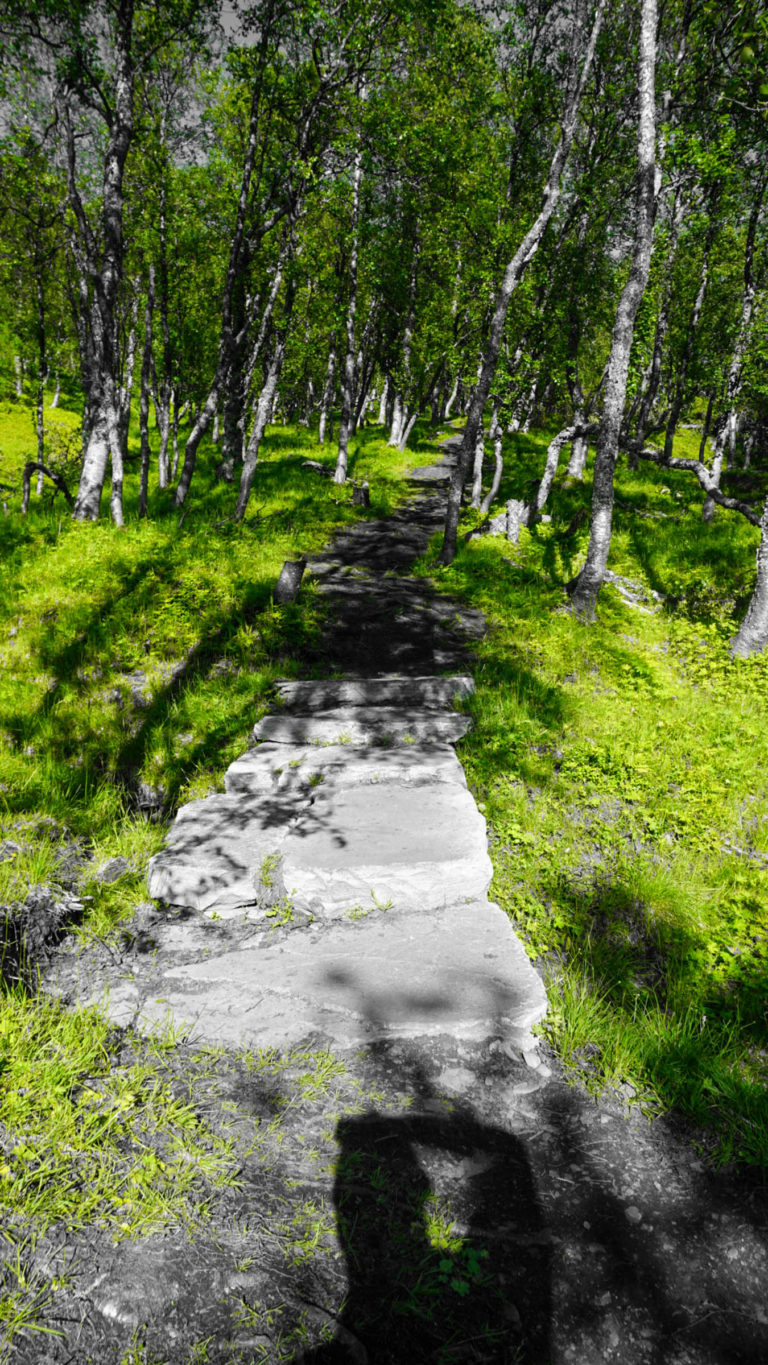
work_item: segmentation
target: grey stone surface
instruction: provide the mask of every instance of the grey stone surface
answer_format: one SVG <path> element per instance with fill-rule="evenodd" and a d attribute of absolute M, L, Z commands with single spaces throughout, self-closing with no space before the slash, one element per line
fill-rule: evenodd
<path fill-rule="evenodd" d="M 447 1033 L 468 1041 L 495 1035 L 521 1037 L 546 1014 L 545 990 L 501 909 L 485 900 L 471 904 L 464 902 L 443 912 L 377 913 L 358 921 L 342 920 L 291 933 L 282 941 L 263 940 L 260 944 L 169 969 L 141 1006 L 140 1019 L 146 1025 L 160 1023 L 170 1016 L 178 1024 L 188 1024 L 192 1038 L 209 1043 L 250 1047 L 288 1047 L 317 1032 L 340 1046 L 353 1046 L 380 1037 L 420 1037 Z"/>
<path fill-rule="evenodd" d="M 290 714 L 265 716 L 255 726 L 252 733 L 254 739 L 289 744 L 324 744 L 344 742 L 359 744 L 378 742 L 439 741 L 456 742 L 468 732 L 472 723 L 470 717 L 454 713 L 383 707 L 366 708 L 348 707 L 305 716 Z"/>
<path fill-rule="evenodd" d="M 417 787 L 392 782 L 319 794 L 282 843 L 281 877 L 286 894 L 297 907 L 310 907 L 317 916 L 332 915 L 351 907 L 391 903 L 397 911 L 407 907 L 426 909 L 443 906 L 464 896 L 472 899 L 486 895 L 493 871 L 487 851 L 485 822 L 468 790 L 446 784 Z"/>
<path fill-rule="evenodd" d="M 332 679 L 316 681 L 278 680 L 276 687 L 285 710 L 296 710 L 308 713 L 336 708 L 340 706 L 398 706 L 436 708 L 447 708 L 456 699 L 470 697 L 474 691 L 474 681 L 470 676 L 438 677 L 413 677 L 395 675 L 387 677 L 375 677 L 368 679 Z"/>
<path fill-rule="evenodd" d="M 166 848 L 149 861 L 148 890 L 151 897 L 200 910 L 230 908 L 253 903 L 257 898 L 258 872 L 264 858 L 279 849 L 294 811 L 276 798 L 266 798 L 257 805 L 244 802 L 241 797 L 221 794 L 191 803 L 181 808 L 166 840 Z"/>
<path fill-rule="evenodd" d="M 254 797 L 272 793 L 306 795 L 313 792 L 319 784 L 350 787 L 389 781 L 418 784 L 447 782 L 466 787 L 464 772 L 452 746 L 445 744 L 409 744 L 389 748 L 351 745 L 308 746 L 265 743 L 243 755 L 232 764 L 225 775 L 226 792 L 235 795 Z"/>

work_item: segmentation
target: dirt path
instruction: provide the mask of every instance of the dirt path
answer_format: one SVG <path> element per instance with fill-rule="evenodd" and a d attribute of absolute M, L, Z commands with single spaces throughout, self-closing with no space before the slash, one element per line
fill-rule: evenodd
<path fill-rule="evenodd" d="M 114 1242 L 96 1226 L 75 1240 L 56 1232 L 36 1252 L 40 1274 L 69 1266 L 69 1278 L 54 1300 L 49 1323 L 64 1335 L 19 1347 L 16 1360 L 64 1365 L 180 1365 L 195 1362 L 349 1361 L 385 1365 L 425 1362 L 636 1363 L 640 1365 L 720 1365 L 768 1361 L 768 1314 L 766 1310 L 768 1202 L 764 1188 L 704 1169 L 691 1146 L 666 1121 L 650 1124 L 617 1093 L 596 1101 L 564 1080 L 555 1057 L 547 1057 L 550 1076 L 505 1051 L 498 1037 L 475 1041 L 440 1032 L 425 1040 L 377 1035 L 345 1047 L 319 1032 L 281 1054 L 183 1045 L 167 1056 L 167 1084 L 231 1141 L 238 1186 L 207 1191 L 211 1214 L 192 1230 L 175 1223 L 142 1241 Z M 332 669 L 372 676 L 387 667 L 416 675 L 466 668 L 483 622 L 437 596 L 428 583 L 407 578 L 407 566 L 440 525 L 440 466 L 424 471 L 416 504 L 381 523 L 363 522 L 339 539 L 316 570 L 333 607 L 333 626 L 325 645 Z M 80 955 L 65 945 L 48 979 L 49 988 L 73 1000 L 110 988 L 113 1000 L 145 971 L 159 972 L 176 936 L 212 958 L 251 942 L 255 925 L 242 917 L 208 919 L 203 911 L 159 910 L 139 907 L 120 962 L 97 946 Z M 291 925 L 270 929 L 273 952 L 289 945 Z"/>

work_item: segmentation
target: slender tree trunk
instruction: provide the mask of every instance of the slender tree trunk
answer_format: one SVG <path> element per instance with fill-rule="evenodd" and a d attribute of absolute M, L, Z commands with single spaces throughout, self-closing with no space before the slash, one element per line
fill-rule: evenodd
<path fill-rule="evenodd" d="M 169 286 L 168 271 L 167 188 L 165 178 L 161 177 L 159 200 L 159 226 L 158 307 L 162 339 L 162 383 L 158 385 L 156 375 L 153 396 L 155 403 L 156 426 L 160 432 L 160 446 L 158 456 L 158 488 L 165 491 L 169 480 L 169 462 L 168 451 L 172 425 L 171 410 L 174 362 L 170 326 Z"/>
<path fill-rule="evenodd" d="M 648 279 L 652 246 L 655 202 L 655 81 L 657 0 L 642 0 L 639 58 L 638 178 L 635 238 L 630 274 L 619 301 L 613 330 L 603 414 L 598 434 L 593 485 L 592 521 L 587 560 L 574 585 L 572 596 L 572 609 L 585 619 L 591 619 L 603 580 L 610 548 L 614 494 L 614 472 L 623 418 L 631 347 L 636 316 Z"/>
<path fill-rule="evenodd" d="M 50 409 L 55 409 L 58 407 L 60 396 L 60 391 L 61 383 L 60 374 L 57 369 L 55 376 L 55 388 L 53 396 L 49 406 Z"/>
<path fill-rule="evenodd" d="M 761 536 L 756 557 L 757 572 L 755 586 L 746 614 L 736 635 L 731 642 L 731 653 L 743 657 L 748 657 L 751 653 L 762 652 L 768 642 L 768 495 L 764 504 L 760 525 Z"/>
<path fill-rule="evenodd" d="M 588 437 L 576 434 L 573 438 L 570 457 L 567 472 L 570 477 L 583 480 L 588 453 Z M 585 413 L 581 410 L 574 414 L 574 424 L 582 425 Z"/>
<path fill-rule="evenodd" d="M 139 280 L 133 280 L 133 301 L 131 309 L 131 323 L 126 350 L 123 383 L 117 388 L 118 400 L 118 425 L 120 448 L 123 462 L 127 456 L 127 447 L 132 401 L 134 376 L 138 337 Z"/>
<path fill-rule="evenodd" d="M 180 420 L 188 404 L 186 403 L 179 408 L 177 387 L 173 386 L 171 393 L 172 413 L 172 437 L 173 459 L 171 473 L 171 479 L 175 480 L 177 475 L 180 451 L 179 453 L 178 437 Z"/>
<path fill-rule="evenodd" d="M 744 281 L 739 329 L 730 364 L 726 392 L 726 414 L 717 436 L 712 472 L 715 487 L 719 488 L 726 444 L 730 450 L 734 449 L 738 417 L 736 405 L 742 387 L 743 377 L 743 360 L 749 338 L 753 315 L 756 291 L 753 269 L 755 235 L 768 180 L 767 176 L 762 180 L 750 216 L 746 239 L 743 277 Z M 711 521 L 714 513 L 714 501 L 710 495 L 705 500 L 702 512 L 703 521 Z"/>
<path fill-rule="evenodd" d="M 685 402 L 688 371 L 694 354 L 698 326 L 708 284 L 709 272 L 709 258 L 715 230 L 713 222 L 710 227 L 706 243 L 699 284 L 689 320 L 678 371 L 675 391 L 670 407 L 665 434 L 664 452 L 668 455 L 672 454 L 675 431 Z"/>
<path fill-rule="evenodd" d="M 470 507 L 477 509 L 481 507 L 483 467 L 485 451 L 484 432 L 481 424 L 478 430 L 476 439 L 473 472 L 473 481 Z"/>
<path fill-rule="evenodd" d="M 153 342 L 153 324 L 155 281 L 155 268 L 151 263 L 149 267 L 145 311 L 145 319 L 140 388 L 140 481 L 138 515 L 140 519 L 147 515 L 150 456 L 149 427 L 150 383 L 152 368 Z"/>
<path fill-rule="evenodd" d="M 66 134 L 68 196 L 86 265 L 86 278 L 91 277 L 95 286 L 89 315 L 88 408 L 92 429 L 88 439 L 73 515 L 77 520 L 94 520 L 98 517 L 109 452 L 119 465 L 113 471 L 111 509 L 117 524 L 122 524 L 122 452 L 119 444 L 115 339 L 116 310 L 124 263 L 123 200 L 124 169 L 133 134 L 133 103 L 134 73 L 131 52 L 134 15 L 134 0 L 120 0 L 116 3 L 113 47 L 115 72 L 111 116 L 104 162 L 101 207 L 101 246 L 96 243 L 78 188 L 75 134 L 66 100 L 61 108 Z"/>
<path fill-rule="evenodd" d="M 684 219 L 685 207 L 681 199 L 675 199 L 672 209 L 670 239 L 666 254 L 663 291 L 654 333 L 654 342 L 650 360 L 643 373 L 639 389 L 632 406 L 637 413 L 633 446 L 638 447 L 643 445 L 651 414 L 660 386 L 664 348 L 669 322 L 674 274 L 674 264 L 678 247 L 680 226 Z M 633 447 L 629 452 L 629 466 L 636 469 L 639 463 Z M 630 410 L 627 427 L 632 424 L 634 410 Z"/>
<path fill-rule="evenodd" d="M 44 475 L 42 467 L 44 458 L 44 396 L 45 384 L 48 372 L 46 315 L 44 289 L 44 279 L 42 270 L 38 270 L 36 282 L 38 350 L 38 378 L 36 398 L 36 416 L 37 460 L 39 467 L 36 488 L 37 496 L 42 495 Z"/>
<path fill-rule="evenodd" d="M 398 448 L 403 427 L 404 418 L 403 399 L 401 391 L 397 389 L 394 394 L 390 429 L 390 433 L 388 441 L 388 446 Z"/>
<path fill-rule="evenodd" d="M 406 448 L 412 430 L 418 418 L 418 409 L 409 416 L 407 421 L 404 421 L 398 446 L 399 450 L 403 453 Z"/>
<path fill-rule="evenodd" d="M 379 406 L 377 418 L 377 424 L 383 427 L 386 423 L 388 395 L 390 386 L 390 376 L 385 372 L 383 385 L 379 401 Z"/>
<path fill-rule="evenodd" d="M 577 87 L 565 113 L 560 138 L 551 163 L 539 214 L 507 266 L 497 294 L 480 376 L 468 415 L 463 442 L 450 484 L 443 543 L 440 559 L 443 564 L 451 564 L 456 552 L 458 525 L 462 495 L 489 391 L 494 378 L 509 305 L 527 267 L 537 252 L 544 233 L 560 198 L 562 174 L 566 164 L 575 132 L 581 100 L 593 60 L 595 48 L 607 1 L 599 0 L 585 54 Z"/>
<path fill-rule="evenodd" d="M 329 416 L 332 412 L 335 383 L 336 357 L 336 332 L 332 329 L 329 339 L 329 349 L 326 376 L 323 392 L 319 422 L 318 441 L 321 445 L 325 443 L 329 420 Z"/>
<path fill-rule="evenodd" d="M 503 444 L 502 429 L 499 417 L 499 400 L 495 399 L 493 405 L 489 432 L 489 436 L 493 443 L 494 453 L 494 471 L 491 484 L 480 505 L 480 510 L 483 515 L 487 515 L 498 493 L 503 472 Z"/>
<path fill-rule="evenodd" d="M 175 496 L 175 506 L 182 506 L 187 496 L 194 471 L 199 444 L 209 427 L 223 391 L 237 346 L 242 343 L 242 330 L 235 332 L 233 305 L 236 287 L 241 278 L 250 190 L 259 147 L 263 77 L 266 68 L 272 34 L 272 8 L 263 26 L 258 58 L 258 73 L 252 88 L 247 144 L 242 168 L 235 225 L 230 244 L 227 269 L 222 297 L 222 318 L 217 369 L 207 398 L 186 442 L 184 461 Z"/>
<path fill-rule="evenodd" d="M 284 359 L 289 326 L 297 289 L 297 276 L 292 271 L 287 286 L 282 317 L 279 326 L 275 328 L 272 353 L 265 380 L 257 404 L 254 422 L 249 439 L 242 471 L 238 497 L 234 515 L 235 521 L 241 521 L 244 515 L 257 465 L 260 446 L 264 433 L 273 413 L 278 385 Z"/>
<path fill-rule="evenodd" d="M 404 434 L 408 419 L 408 411 L 406 399 L 411 376 L 411 354 L 415 322 L 420 244 L 417 237 L 414 244 L 409 282 L 409 305 L 403 339 L 401 381 L 396 390 L 393 409 L 392 424 L 388 446 L 404 449 Z"/>
<path fill-rule="evenodd" d="M 340 415 L 337 458 L 333 481 L 339 485 L 345 482 L 347 474 L 348 446 L 354 401 L 356 344 L 355 325 L 357 305 L 360 196 L 362 176 L 362 152 L 359 148 L 355 158 L 352 186 L 352 212 L 348 302 L 346 320 L 346 354 L 342 374 Z"/>

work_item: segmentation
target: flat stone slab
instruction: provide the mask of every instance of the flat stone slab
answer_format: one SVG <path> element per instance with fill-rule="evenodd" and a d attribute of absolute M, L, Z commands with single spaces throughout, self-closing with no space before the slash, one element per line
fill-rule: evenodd
<path fill-rule="evenodd" d="M 485 896 L 493 874 L 487 850 L 486 823 L 468 790 L 447 784 L 415 787 L 392 782 L 320 794 L 297 822 L 282 844 L 281 881 L 288 899 L 298 908 L 311 910 L 320 918 L 357 908 L 391 904 L 397 911 L 408 907 L 423 910 L 445 906 L 463 896 L 471 900 Z"/>
<path fill-rule="evenodd" d="M 434 708 L 449 708 L 453 701 L 471 696 L 474 691 L 474 680 L 469 676 L 441 677 L 412 677 L 394 675 L 367 679 L 333 679 L 317 681 L 278 680 L 276 686 L 285 710 L 297 710 L 303 712 L 324 711 L 342 706 L 398 706 Z"/>
<path fill-rule="evenodd" d="M 260 881 L 259 872 L 264 858 L 275 853 L 286 835 L 295 807 L 288 809 L 284 801 L 268 798 L 256 805 L 245 803 L 240 795 L 219 794 L 182 806 L 168 834 L 165 849 L 150 859 L 147 883 L 149 895 L 155 899 L 200 910 L 235 908 L 256 902 Z"/>
<path fill-rule="evenodd" d="M 319 786 L 350 787 L 390 781 L 413 784 L 450 783 L 466 788 L 464 772 L 452 746 L 448 744 L 406 744 L 391 748 L 347 745 L 311 746 L 293 746 L 286 744 L 265 743 L 236 759 L 225 775 L 225 788 L 229 794 L 252 798 L 275 793 L 287 796 L 294 793 L 305 797 Z"/>
<path fill-rule="evenodd" d="M 502 1035 L 524 1045 L 529 1029 L 547 1013 L 544 987 L 501 909 L 483 899 L 471 905 L 464 902 L 447 912 L 376 913 L 357 921 L 344 920 L 287 934 L 286 938 L 169 969 L 144 1002 L 136 1001 L 139 1024 L 159 1023 L 170 1016 L 176 1024 L 189 1024 L 194 1040 L 241 1047 L 290 1047 L 317 1032 L 339 1046 L 353 1046 L 386 1037 L 423 1037 L 447 1033 L 467 1041 Z"/>
<path fill-rule="evenodd" d="M 380 742 L 406 743 L 410 741 L 446 741 L 455 743 L 468 732 L 472 724 L 471 718 L 457 713 L 442 713 L 380 706 L 369 708 L 358 707 L 342 708 L 306 716 L 290 714 L 267 715 L 257 723 L 252 732 L 253 739 L 293 745 L 350 743 L 365 744 Z"/>

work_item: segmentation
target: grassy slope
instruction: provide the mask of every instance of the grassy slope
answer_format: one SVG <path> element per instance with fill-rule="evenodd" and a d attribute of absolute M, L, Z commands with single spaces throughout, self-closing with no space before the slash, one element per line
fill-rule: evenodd
<path fill-rule="evenodd" d="M 472 540 L 448 571 L 423 563 L 444 589 L 484 608 L 493 626 L 478 655 L 474 732 L 462 745 L 462 759 L 489 821 L 495 870 L 494 894 L 550 969 L 550 1036 L 566 1061 L 593 1085 L 628 1083 L 652 1112 L 677 1109 L 708 1129 L 718 1159 L 766 1160 L 766 870 L 757 855 L 768 852 L 767 745 L 762 721 L 768 661 L 730 662 L 726 647 L 750 584 L 756 533 L 739 519 L 720 513 L 709 528 L 700 523 L 697 490 L 684 478 L 644 467 L 637 476 L 621 470 L 612 567 L 667 595 L 666 608 L 653 616 L 625 606 L 612 587 L 602 591 L 598 624 L 586 629 L 563 611 L 564 587 L 586 546 L 586 527 L 569 536 L 567 525 L 590 491 L 559 478 L 552 501 L 553 522 L 523 534 L 517 550 L 498 537 Z M 234 490 L 211 482 L 215 453 L 206 447 L 184 524 L 156 494 L 148 521 L 137 524 L 135 450 L 126 499 L 128 529 L 74 525 L 48 492 L 24 523 L 16 511 L 0 520 L 0 837 L 21 843 L 21 853 L 0 864 L 0 904 L 22 900 L 31 884 L 54 881 L 61 827 L 82 840 L 92 858 L 80 894 L 89 897 L 78 933 L 110 939 L 145 894 L 144 869 L 164 830 L 134 812 L 139 782 L 164 791 L 171 805 L 214 789 L 268 702 L 273 678 L 322 668 L 316 652 L 319 607 L 310 586 L 295 606 L 274 609 L 270 593 L 283 559 L 318 547 L 353 514 L 348 493 L 298 468 L 318 448 L 306 432 L 277 428 L 267 438 L 248 517 L 240 529 L 226 522 Z M 186 1105 L 171 1098 L 175 1040 L 118 1042 L 91 1012 L 68 1015 L 11 987 L 0 1001 L 0 1118 L 6 1126 L 0 1169 L 0 1203 L 15 1210 L 20 1239 L 54 1222 L 77 1228 L 95 1219 L 120 1237 L 200 1214 L 217 1186 L 232 1179 L 232 1151 L 201 1118 L 191 1090 Z M 372 482 L 374 516 L 393 504 L 403 463 L 373 431 L 360 434 L 351 472 Z M 520 495 L 543 463 L 544 435 L 511 439 L 502 496 Z M 11 482 L 32 441 L 29 416 L 10 406 L 0 413 L 2 482 Z M 36 1318 L 35 1294 L 8 1281 L 0 1310 L 0 1340 Z M 89 874 L 115 853 L 131 857 L 135 871 L 110 886 Z"/>
<path fill-rule="evenodd" d="M 589 526 L 568 535 L 570 521 L 590 492 L 560 476 L 552 502 L 553 522 L 523 533 L 517 550 L 498 537 L 471 541 L 438 582 L 484 609 L 494 626 L 480 650 L 474 732 L 463 745 L 462 758 L 490 825 L 495 873 L 493 891 L 532 947 L 548 961 L 551 1009 L 547 1032 L 561 1054 L 596 1089 L 609 1082 L 630 1087 L 653 1113 L 675 1109 L 711 1131 L 707 1146 L 719 1159 L 768 1160 L 768 1021 L 765 1002 L 768 989 L 768 743 L 763 716 L 768 689 L 768 659 L 731 661 L 726 645 L 745 606 L 753 572 L 756 532 L 741 519 L 721 512 L 709 527 L 700 521 L 701 496 L 689 478 L 644 466 L 637 475 L 620 468 L 611 568 L 666 596 L 665 608 L 651 615 L 625 604 L 614 586 L 602 590 L 597 624 L 586 628 L 564 610 L 564 588 L 585 552 Z M 545 436 L 513 439 L 502 496 L 520 495 L 544 459 Z M 679 453 L 693 453 L 694 437 L 682 433 Z"/>

